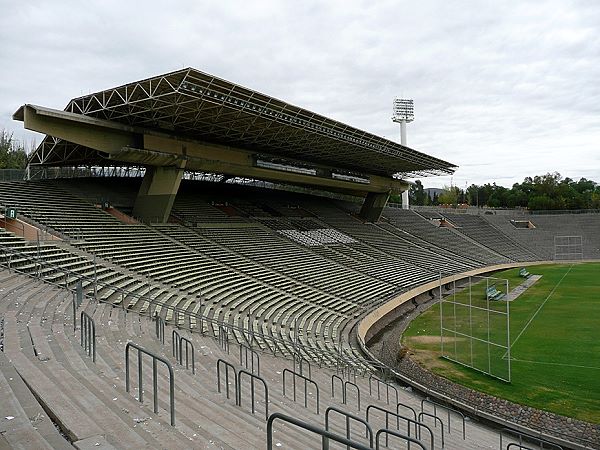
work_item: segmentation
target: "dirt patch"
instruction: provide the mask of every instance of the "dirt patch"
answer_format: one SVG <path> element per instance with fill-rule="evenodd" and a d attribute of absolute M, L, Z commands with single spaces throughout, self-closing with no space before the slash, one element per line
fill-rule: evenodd
<path fill-rule="evenodd" d="M 405 338 L 407 342 L 411 342 L 421 344 L 433 344 L 440 343 L 440 336 L 428 335 L 424 335 L 420 336 L 406 336 Z M 457 338 L 444 336 L 444 343 L 453 342 L 464 341 L 466 338 Z"/>

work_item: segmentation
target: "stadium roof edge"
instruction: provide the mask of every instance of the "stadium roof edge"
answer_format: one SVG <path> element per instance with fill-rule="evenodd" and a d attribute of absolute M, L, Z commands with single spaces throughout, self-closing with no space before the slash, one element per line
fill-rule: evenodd
<path fill-rule="evenodd" d="M 228 145 L 277 157 L 316 163 L 351 171 L 394 177 L 422 176 L 453 173 L 457 166 L 450 163 L 372 134 L 197 70 L 190 67 L 75 98 L 65 107 L 65 112 L 101 119 L 118 124 L 213 143 Z M 75 162 L 92 156 L 94 152 L 62 140 L 47 136 L 31 156 L 30 163 L 44 165 L 68 165 L 69 161 L 53 158 L 53 151 L 58 147 L 62 149 L 61 155 L 70 154 Z M 19 116 L 19 109 L 12 118 L 23 120 Z M 99 156 L 96 160 L 89 163 L 97 163 L 103 159 Z M 45 156 L 39 159 L 40 152 Z"/>

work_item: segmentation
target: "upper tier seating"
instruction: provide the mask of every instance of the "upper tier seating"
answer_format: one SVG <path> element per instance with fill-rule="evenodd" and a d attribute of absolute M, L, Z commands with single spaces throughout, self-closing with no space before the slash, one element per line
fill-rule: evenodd
<path fill-rule="evenodd" d="M 384 211 L 384 217 L 388 219 L 390 223 L 399 229 L 409 233 L 435 245 L 435 246 L 453 253 L 458 258 L 468 257 L 473 261 L 488 265 L 508 262 L 509 259 L 465 237 L 449 228 L 439 226 L 439 219 L 436 223 L 426 219 L 422 216 L 414 211 L 395 208 L 386 208 Z"/>
<path fill-rule="evenodd" d="M 494 251 L 514 261 L 534 261 L 543 259 L 543 257 L 518 244 L 497 228 L 492 225 L 484 219 L 478 216 L 467 214 L 444 213 L 443 215 L 456 227 L 455 230 L 484 245 Z"/>

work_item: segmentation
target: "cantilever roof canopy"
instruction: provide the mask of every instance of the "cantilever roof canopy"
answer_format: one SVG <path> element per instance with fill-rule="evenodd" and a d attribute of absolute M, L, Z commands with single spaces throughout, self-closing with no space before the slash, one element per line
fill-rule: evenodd
<path fill-rule="evenodd" d="M 64 111 L 201 141 L 227 145 L 255 152 L 259 155 L 313 163 L 356 172 L 389 176 L 433 175 L 454 173 L 455 165 L 369 133 L 191 68 L 188 68 L 73 99 L 68 104 Z M 49 136 L 46 137 L 30 158 L 30 164 L 53 165 L 92 165 L 115 164 L 98 151 Z"/>

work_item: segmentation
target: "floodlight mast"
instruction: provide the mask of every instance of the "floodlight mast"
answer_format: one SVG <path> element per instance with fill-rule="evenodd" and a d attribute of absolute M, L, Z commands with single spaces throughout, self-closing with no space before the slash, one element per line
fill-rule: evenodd
<path fill-rule="evenodd" d="M 412 122 L 414 119 L 414 103 L 412 99 L 407 99 L 395 98 L 393 104 L 393 111 L 392 122 L 400 123 L 401 135 L 401 145 L 406 146 L 406 123 Z"/>
<path fill-rule="evenodd" d="M 405 146 L 407 145 L 406 132 L 406 123 L 412 122 L 414 119 L 414 103 L 412 99 L 407 99 L 395 98 L 393 104 L 393 112 L 392 121 L 400 124 L 401 145 Z M 402 205 L 403 209 L 409 209 L 409 199 L 408 190 L 402 192 Z"/>

